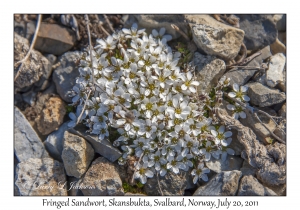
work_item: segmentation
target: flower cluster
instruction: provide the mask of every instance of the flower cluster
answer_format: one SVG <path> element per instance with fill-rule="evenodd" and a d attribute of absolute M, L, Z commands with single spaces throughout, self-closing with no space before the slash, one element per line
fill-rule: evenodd
<path fill-rule="evenodd" d="M 236 98 L 237 100 L 242 102 L 246 102 L 250 101 L 250 99 L 246 94 L 248 87 L 246 86 L 241 86 L 239 87 L 237 83 L 233 84 L 233 92 L 231 92 L 227 95 L 232 98 Z M 229 104 L 227 105 L 227 109 L 231 110 L 233 113 L 233 117 L 236 119 L 241 118 L 245 119 L 246 118 L 246 114 L 244 111 L 245 107 L 244 109 L 240 104 L 236 103 L 234 104 Z"/>
<path fill-rule="evenodd" d="M 185 65 L 183 69 L 177 65 L 181 57 L 180 52 L 175 52 L 167 45 L 167 41 L 171 40 L 171 36 L 165 34 L 165 29 L 153 30 L 151 35 L 147 35 L 144 29 L 138 30 L 136 23 L 129 29 L 123 29 L 104 39 L 97 40 L 98 45 L 94 47 L 92 51 L 85 52 L 80 60 L 79 70 L 80 74 L 73 89 L 73 105 L 77 107 L 76 114 L 70 113 L 71 121 L 68 126 L 74 127 L 80 116 L 79 121 L 84 121 L 90 133 L 99 135 L 99 139 L 110 138 L 114 146 L 118 147 L 124 152 L 118 162 L 123 165 L 131 156 L 135 156 L 137 160 L 134 178 L 139 179 L 143 184 L 156 173 L 163 177 L 169 170 L 178 175 L 180 170 L 191 171 L 195 184 L 200 178 L 207 182 L 207 174 L 210 170 L 205 167 L 205 162 L 210 160 L 212 155 L 215 158 L 225 160 L 228 154 L 233 155 L 234 151 L 228 147 L 231 141 L 231 131 L 225 131 L 225 126 L 215 123 L 213 118 L 207 115 L 208 109 L 214 100 L 218 100 L 218 96 L 213 98 L 206 94 L 198 93 L 197 88 L 199 84 L 192 72 L 193 66 Z M 222 78 L 218 87 L 229 86 L 228 79 Z M 112 130 L 117 131 L 119 135 L 115 140 L 110 137 Z M 239 96 L 235 88 L 232 94 L 245 100 L 245 96 Z M 222 95 L 219 89 L 216 94 Z"/>

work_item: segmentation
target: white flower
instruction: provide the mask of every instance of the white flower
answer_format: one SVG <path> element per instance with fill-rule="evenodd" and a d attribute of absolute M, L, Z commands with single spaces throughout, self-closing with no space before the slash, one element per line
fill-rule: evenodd
<path fill-rule="evenodd" d="M 173 173 L 178 174 L 179 172 L 180 162 L 178 162 L 175 158 L 174 160 L 174 156 L 169 156 L 167 160 L 168 160 L 167 167 L 167 169 L 171 170 Z"/>
<path fill-rule="evenodd" d="M 180 162 L 179 168 L 185 171 L 188 171 L 190 166 L 191 168 L 193 165 L 193 164 L 189 159 L 193 158 L 193 155 L 191 154 L 187 154 L 184 156 L 180 155 L 176 157 L 176 160 Z"/>
<path fill-rule="evenodd" d="M 115 39 L 110 35 L 109 35 L 106 40 L 100 39 L 96 40 L 97 44 L 98 43 L 100 44 L 96 46 L 95 49 L 101 48 L 107 50 L 112 50 L 116 48 L 116 46 L 117 40 L 113 40 Z"/>
<path fill-rule="evenodd" d="M 124 28 L 122 30 L 125 35 L 126 39 L 127 38 L 135 39 L 142 35 L 145 30 L 145 29 L 138 30 L 137 31 L 138 27 L 136 23 L 134 23 L 131 28 L 132 29 L 128 29 Z"/>
<path fill-rule="evenodd" d="M 150 167 L 154 166 L 157 171 L 161 170 L 161 164 L 166 164 L 167 162 L 167 161 L 161 154 L 160 150 L 158 150 L 154 153 L 156 154 L 150 154 L 150 161 L 148 163 L 148 167 Z"/>
<path fill-rule="evenodd" d="M 165 28 L 161 28 L 159 31 L 159 32 L 155 29 L 152 30 L 152 33 L 153 37 L 161 40 L 164 39 L 166 39 L 166 41 L 170 41 L 172 38 L 172 36 L 170 35 L 164 35 L 166 30 Z"/>
<path fill-rule="evenodd" d="M 136 167 L 137 171 L 135 172 L 134 177 L 135 179 L 139 179 L 142 184 L 145 184 L 147 181 L 147 177 L 150 178 L 152 178 L 154 174 L 151 170 L 147 168 L 148 163 L 144 163 L 143 165 L 138 164 Z"/>
<path fill-rule="evenodd" d="M 225 141 L 225 138 L 227 138 L 231 136 L 232 134 L 232 132 L 230 131 L 226 131 L 224 134 L 225 128 L 225 126 L 223 125 L 219 127 L 218 131 L 214 130 L 211 130 L 211 134 L 215 137 L 216 137 L 216 144 L 218 144 L 223 141 Z"/>
<path fill-rule="evenodd" d="M 166 111 L 174 113 L 176 118 L 185 119 L 186 119 L 189 114 L 190 114 L 191 109 L 192 108 L 188 106 L 188 102 L 186 101 L 180 102 L 178 98 L 173 98 L 172 103 L 173 107 L 168 107 Z"/>
<path fill-rule="evenodd" d="M 196 182 L 199 180 L 197 179 L 202 179 L 204 181 L 208 181 L 207 173 L 211 172 L 210 171 L 208 168 L 204 167 L 204 165 L 205 164 L 201 163 L 197 166 L 197 169 L 193 169 L 191 173 L 194 177 L 193 179 L 193 183 L 196 184 Z"/>
<path fill-rule="evenodd" d="M 77 106 L 76 113 L 76 115 L 72 112 L 69 113 L 69 118 L 70 116 L 71 120 L 68 124 L 68 127 L 75 127 L 76 125 L 76 121 L 77 123 L 78 118 L 80 115 L 82 111 L 83 107 L 84 106 L 81 105 Z M 85 110 L 82 115 L 79 121 L 80 122 L 84 119 L 86 118 L 87 114 L 87 110 Z"/>
<path fill-rule="evenodd" d="M 246 102 L 250 101 L 250 99 L 246 94 L 246 93 L 248 89 L 248 87 L 246 86 L 240 86 L 239 88 L 239 85 L 235 83 L 233 85 L 233 91 L 235 92 L 232 92 L 228 93 L 229 96 L 233 98 L 237 98 L 239 100 L 245 102 L 246 100 Z"/>
<path fill-rule="evenodd" d="M 191 72 L 187 72 L 185 77 L 184 73 L 183 75 L 182 73 L 181 77 L 183 81 L 183 85 L 182 83 L 181 88 L 183 90 L 188 90 L 192 92 L 193 93 L 197 92 L 196 91 L 195 87 L 193 86 L 198 86 L 200 83 L 197 81 L 192 81 L 192 78 L 193 76 Z"/>
<path fill-rule="evenodd" d="M 231 110 L 232 112 L 233 110 L 234 115 L 233 115 L 235 119 L 238 119 L 239 117 L 245 119 L 246 117 L 246 113 L 242 110 L 244 110 L 243 107 L 242 107 L 238 104 L 236 103 L 235 105 L 229 104 L 227 105 L 227 109 Z"/>

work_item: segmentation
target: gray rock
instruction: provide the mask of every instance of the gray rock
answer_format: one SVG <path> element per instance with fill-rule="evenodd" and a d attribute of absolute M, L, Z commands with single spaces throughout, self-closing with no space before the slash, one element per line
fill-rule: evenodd
<path fill-rule="evenodd" d="M 64 132 L 69 129 L 68 124 L 68 122 L 66 122 L 60 126 L 58 130 L 55 131 L 48 135 L 47 139 L 44 142 L 44 144 L 47 150 L 51 156 L 55 159 L 59 161 L 62 161 L 61 157 L 63 149 L 63 142 Z"/>
<path fill-rule="evenodd" d="M 275 192 L 259 183 L 257 179 L 251 175 L 247 175 L 249 176 L 243 176 L 240 182 L 240 185 L 239 190 L 237 195 L 240 196 L 275 196 L 277 195 Z"/>
<path fill-rule="evenodd" d="M 94 157 L 94 151 L 91 145 L 87 142 L 81 137 L 72 134 L 65 130 L 64 135 L 64 142 L 62 154 L 61 158 L 62 158 L 66 172 L 68 176 L 75 176 L 73 177 L 79 178 L 85 173 Z"/>
<path fill-rule="evenodd" d="M 158 180 L 156 174 L 155 172 L 153 178 L 147 179 L 147 181 L 144 186 L 144 190 L 148 196 L 149 195 L 156 196 L 161 195 L 161 194 L 161 190 L 164 196 L 166 196 L 175 195 L 180 196 L 184 195 L 184 191 L 187 187 L 188 182 L 187 180 L 190 175 L 190 171 L 188 172 L 182 171 L 178 174 L 174 174 L 174 173 L 170 171 L 163 177 L 159 175 Z M 158 183 L 158 181 L 159 181 L 161 189 L 160 191 Z"/>
<path fill-rule="evenodd" d="M 243 176 L 250 175 L 255 176 L 257 169 L 253 167 L 246 161 L 243 162 L 243 167 L 240 169 L 242 173 Z"/>
<path fill-rule="evenodd" d="M 284 53 L 282 54 L 286 55 L 286 46 L 277 38 L 275 42 L 270 45 L 270 48 L 273 55 L 274 55 L 278 53 Z"/>
<path fill-rule="evenodd" d="M 90 134 L 86 133 L 86 127 L 83 125 L 78 125 L 74 128 L 71 128 L 70 127 L 69 132 L 82 137 L 89 142 L 97 153 L 98 153 L 112 162 L 116 161 L 122 154 L 118 149 L 114 147 L 108 139 L 100 140 L 97 135 Z"/>
<path fill-rule="evenodd" d="M 232 141 L 230 145 L 229 144 L 229 148 L 232 148 L 234 151 L 235 152 L 234 155 L 238 156 L 242 154 L 240 153 L 244 150 L 244 146 L 238 141 L 237 136 L 237 131 L 233 130 L 232 131 Z"/>
<path fill-rule="evenodd" d="M 244 126 L 237 120 L 227 115 L 222 110 L 218 110 L 217 114 L 222 121 L 233 129 L 238 131 L 238 140 L 244 145 L 245 149 L 242 153 L 242 157 L 247 160 L 249 164 L 253 167 L 257 169 L 256 175 L 259 180 L 263 183 L 267 185 L 274 186 L 279 185 L 286 184 L 286 148 L 284 144 L 280 144 L 277 142 L 272 145 L 265 146 L 258 141 L 253 131 L 249 128 Z"/>
<path fill-rule="evenodd" d="M 255 133 L 259 140 L 266 143 L 265 140 L 266 137 L 270 137 L 271 134 L 269 130 L 274 131 L 276 127 L 276 125 L 270 118 L 263 114 L 259 113 L 257 113 L 257 115 L 261 120 L 263 123 L 262 125 L 257 118 L 252 114 L 247 114 L 247 118 L 243 119 L 240 119 L 240 122 L 244 125 L 252 129 L 254 133 Z M 273 110 L 267 107 L 264 107 L 259 109 L 267 113 L 272 116 L 277 116 L 276 112 Z M 264 127 L 266 126 L 267 128 Z"/>
<path fill-rule="evenodd" d="M 189 23 L 192 30 L 193 40 L 197 46 L 207 54 L 217 56 L 227 61 L 235 58 L 238 54 L 243 41 L 244 35 L 243 31 L 234 27 L 223 24 L 208 15 L 197 15 L 196 23 Z M 187 19 L 194 15 L 186 15 Z"/>
<path fill-rule="evenodd" d="M 59 66 L 54 70 L 53 75 L 53 80 L 56 86 L 56 89 L 58 93 L 64 101 L 68 102 L 72 102 L 72 100 L 68 95 L 69 91 L 72 90 L 72 89 L 75 84 L 75 78 L 79 76 L 79 72 L 76 66 L 75 61 L 77 59 L 81 56 L 81 54 L 78 50 L 74 52 L 68 52 L 59 57 L 58 62 L 60 62 L 60 66 Z"/>
<path fill-rule="evenodd" d="M 210 92 L 211 88 L 216 86 L 217 85 L 220 78 L 224 73 L 226 69 L 226 66 L 224 61 L 219 59 L 214 56 L 206 56 L 196 52 L 194 56 L 193 62 L 196 67 L 196 71 L 197 81 L 201 84 L 196 88 L 198 89 L 198 93 L 205 92 Z"/>
<path fill-rule="evenodd" d="M 21 71 L 18 77 L 14 82 L 15 88 L 15 92 L 21 91 L 25 92 L 33 86 L 40 86 L 39 81 L 44 79 L 50 76 L 52 67 L 51 63 L 39 52 L 35 50 L 32 50 L 30 55 L 28 59 L 24 63 Z M 14 36 L 14 63 L 22 60 L 26 55 L 29 49 L 29 44 L 28 40 L 22 37 L 15 33 Z M 17 65 L 14 69 L 15 77 L 20 65 Z"/>
<path fill-rule="evenodd" d="M 57 161 L 50 158 L 44 158 L 40 159 L 36 158 L 31 158 L 18 164 L 16 174 L 17 172 L 17 179 L 15 183 L 19 190 L 20 195 L 27 196 L 66 196 L 67 192 L 66 185 L 63 184 L 66 183 L 66 176 L 64 172 L 63 164 Z"/>
<path fill-rule="evenodd" d="M 153 29 L 156 29 L 158 32 L 163 26 L 166 30 L 165 34 L 168 34 L 172 36 L 172 39 L 176 39 L 180 37 L 182 35 L 175 30 L 171 27 L 171 24 L 176 24 L 179 28 L 185 32 L 187 32 L 187 25 L 184 21 L 184 16 L 180 14 L 170 15 L 155 14 L 155 15 L 148 14 L 140 15 L 137 14 L 128 16 L 135 16 L 133 17 L 129 17 L 127 21 L 125 22 L 125 26 L 126 28 L 130 28 L 134 22 L 138 24 L 138 28 L 140 29 L 145 28 L 147 33 L 147 34 L 151 34 Z"/>
<path fill-rule="evenodd" d="M 36 21 L 30 21 L 26 23 L 23 21 L 20 22 L 14 21 L 14 32 L 15 32 L 19 35 L 27 39 L 28 40 L 32 40 L 32 38 L 35 32 L 36 26 Z"/>
<path fill-rule="evenodd" d="M 277 31 L 276 26 L 273 20 L 272 15 L 247 14 L 246 14 L 239 14 L 241 15 L 237 15 L 240 19 L 240 29 L 242 29 L 245 33 L 244 42 L 248 50 L 257 50 L 262 49 L 266 46 L 270 45 L 271 44 L 276 40 L 277 36 Z"/>
<path fill-rule="evenodd" d="M 49 157 L 48 153 L 45 148 L 41 140 L 33 129 L 30 124 L 25 117 L 17 107 L 14 107 L 14 151 L 16 156 L 20 162 L 25 161 L 30 158 L 40 158 Z"/>
<path fill-rule="evenodd" d="M 144 194 L 135 193 L 137 194 L 133 193 L 127 192 L 123 195 L 126 196 L 148 196 Z"/>
<path fill-rule="evenodd" d="M 113 196 L 124 195 L 124 191 L 122 187 L 122 182 L 114 165 L 114 164 L 109 161 L 103 157 L 99 157 L 94 161 L 87 171 L 82 179 L 80 180 L 79 185 L 82 185 L 83 187 L 81 190 L 84 195 L 87 196 L 104 196 L 108 195 Z"/>
<path fill-rule="evenodd" d="M 284 103 L 281 108 L 278 112 L 279 116 L 280 116 L 284 119 L 286 119 L 286 103 Z"/>
<path fill-rule="evenodd" d="M 80 179 L 75 177 L 69 176 L 67 176 L 67 186 L 68 196 L 78 196 L 82 194 L 82 192 L 80 190 L 80 185 L 78 184 L 80 180 Z"/>
<path fill-rule="evenodd" d="M 36 120 L 38 129 L 41 134 L 46 135 L 58 129 L 61 124 L 63 123 L 63 119 L 66 113 L 66 106 L 64 102 L 61 98 L 57 96 L 52 96 L 54 97 L 51 97 L 46 101 L 38 119 Z"/>
<path fill-rule="evenodd" d="M 235 83 L 239 85 L 243 85 L 247 83 L 254 75 L 257 71 L 258 70 L 251 70 L 253 69 L 248 70 L 244 70 L 243 68 L 236 69 L 238 68 L 232 68 L 234 69 L 230 70 L 227 72 L 225 74 L 226 77 L 230 78 L 230 82 L 232 86 Z M 263 62 L 266 59 L 272 55 L 270 51 L 270 46 L 267 46 L 261 50 L 262 54 L 258 56 L 251 61 L 245 66 L 249 67 L 259 67 Z"/>
<path fill-rule="evenodd" d="M 235 196 L 238 189 L 240 179 L 242 174 L 241 172 L 237 170 L 232 170 L 234 171 L 227 171 L 223 172 L 223 171 L 218 174 L 205 185 L 198 188 L 193 195 L 196 196 Z"/>
<path fill-rule="evenodd" d="M 286 29 L 286 14 L 277 14 L 273 16 L 273 19 L 276 24 L 276 27 L 278 31 L 284 31 L 285 33 Z"/>
<path fill-rule="evenodd" d="M 255 105 L 262 107 L 270 106 L 276 104 L 283 102 L 286 98 L 286 95 L 282 92 L 276 89 L 272 89 L 257 82 L 253 82 L 255 83 L 248 83 L 247 86 L 249 87 L 248 91 L 248 95 L 250 98 L 250 102 Z"/>
<path fill-rule="evenodd" d="M 269 67 L 266 73 L 266 82 L 268 86 L 274 88 L 278 83 L 283 82 L 283 72 L 285 65 L 286 60 L 285 56 L 281 53 L 278 53 L 270 58 Z"/>
<path fill-rule="evenodd" d="M 240 170 L 240 169 L 242 166 L 244 160 L 241 158 L 237 156 L 234 156 L 228 155 L 226 160 L 223 163 L 221 159 L 216 159 L 213 157 L 211 157 L 211 160 L 207 162 L 206 161 L 206 166 L 211 170 L 215 171 L 217 173 L 221 173 L 221 171 L 225 171 Z"/>
<path fill-rule="evenodd" d="M 76 36 L 74 32 L 66 27 L 57 24 L 41 23 L 39 31 L 36 42 L 34 46 L 35 49 L 40 51 L 40 52 L 53 54 L 56 55 L 61 55 L 66 52 L 70 50 L 72 48 L 76 41 Z"/>
<path fill-rule="evenodd" d="M 17 93 L 18 94 L 14 94 L 14 105 L 16 105 L 24 101 L 23 100 L 23 99 L 21 94 Z"/>
<path fill-rule="evenodd" d="M 33 106 L 36 100 L 37 92 L 32 89 L 31 90 L 27 92 L 22 94 L 23 101 L 24 101 L 31 106 Z"/>

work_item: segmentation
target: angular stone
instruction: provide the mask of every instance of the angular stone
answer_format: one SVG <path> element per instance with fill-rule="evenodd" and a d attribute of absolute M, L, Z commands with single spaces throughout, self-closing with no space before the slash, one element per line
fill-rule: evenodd
<path fill-rule="evenodd" d="M 87 196 L 104 196 L 108 195 L 113 196 L 124 195 L 124 191 L 122 187 L 122 182 L 114 165 L 114 164 L 109 161 L 103 157 L 99 157 L 94 161 L 87 171 L 82 179 L 80 180 L 79 185 L 82 185 L 83 187 L 81 190 L 84 195 Z"/>
<path fill-rule="evenodd" d="M 30 158 L 40 158 L 49 157 L 48 153 L 45 148 L 41 140 L 33 129 L 30 124 L 25 117 L 17 107 L 14 107 L 14 118 L 15 116 L 14 123 L 14 151 L 17 158 L 20 162 L 25 161 Z"/>
<path fill-rule="evenodd" d="M 97 135 L 86 133 L 87 128 L 83 125 L 78 125 L 74 128 L 70 128 L 69 131 L 69 132 L 82 137 L 90 143 L 93 147 L 96 153 L 97 152 L 98 153 L 112 162 L 116 161 L 122 154 L 118 149 L 114 147 L 108 139 L 100 140 Z"/>
<path fill-rule="evenodd" d="M 91 145 L 87 142 L 81 137 L 72 134 L 67 131 L 65 131 L 64 136 L 64 145 L 62 153 L 62 158 L 66 172 L 68 176 L 73 176 L 77 178 L 79 178 L 85 173 L 94 157 L 94 151 Z"/>
<path fill-rule="evenodd" d="M 226 61 L 234 59 L 238 54 L 243 41 L 244 35 L 243 31 L 234 27 L 223 24 L 208 15 L 197 15 L 195 19 L 196 24 L 190 22 L 190 26 L 192 30 L 193 40 L 197 46 L 201 49 L 206 53 L 210 55 L 217 56 L 225 60 Z M 185 17 L 188 19 L 192 19 L 194 15 L 186 15 Z"/>
<path fill-rule="evenodd" d="M 18 77 L 14 82 L 15 92 L 21 91 L 24 92 L 29 89 L 34 85 L 38 86 L 39 79 L 44 79 L 50 76 L 52 69 L 52 64 L 39 52 L 35 50 L 32 50 L 28 59 L 23 63 L 23 67 Z M 29 49 L 29 44 L 28 40 L 22 37 L 15 33 L 14 36 L 14 63 L 22 60 L 26 55 Z M 14 68 L 14 76 L 19 70 L 20 64 Z"/>
<path fill-rule="evenodd" d="M 241 158 L 237 156 L 234 156 L 228 155 L 225 161 L 223 163 L 221 159 L 216 159 L 213 157 L 211 157 L 211 160 L 207 162 L 206 161 L 206 166 L 211 170 L 215 171 L 217 173 L 221 173 L 222 171 L 226 171 L 239 170 L 242 166 L 244 160 Z"/>
<path fill-rule="evenodd" d="M 80 76 L 79 75 L 79 72 L 76 66 L 75 61 L 76 59 L 80 58 L 81 54 L 81 52 L 77 51 L 73 52 L 68 52 L 64 54 L 58 58 L 58 62 L 60 62 L 60 65 L 54 70 L 52 78 L 56 86 L 56 89 L 58 93 L 64 101 L 68 102 L 72 102 L 72 100 L 68 95 L 71 90 L 76 83 L 76 77 Z"/>
<path fill-rule="evenodd" d="M 66 113 L 65 103 L 62 101 L 60 97 L 56 96 L 52 97 L 45 103 L 44 108 L 41 113 L 41 115 L 39 119 L 39 123 L 37 123 L 37 127 L 41 134 L 46 135 L 50 133 L 55 130 L 57 130 L 59 126 L 63 123 L 63 119 Z"/>
<path fill-rule="evenodd" d="M 257 169 L 253 167 L 246 161 L 243 162 L 243 167 L 240 169 L 242 173 L 243 176 L 250 175 L 255 176 Z"/>
<path fill-rule="evenodd" d="M 138 28 L 140 29 L 145 28 L 147 33 L 147 34 L 151 34 L 153 29 L 156 29 L 158 32 L 163 26 L 166 30 L 165 34 L 168 34 L 172 36 L 172 39 L 176 39 L 180 37 L 182 35 L 175 30 L 171 27 L 171 24 L 176 24 L 179 28 L 185 32 L 187 32 L 187 25 L 184 21 L 184 16 L 180 14 L 170 15 L 157 14 L 153 15 L 149 14 L 145 14 L 141 15 L 136 14 L 134 15 L 130 15 L 131 17 L 126 21 L 125 26 L 126 28 L 130 28 L 134 22 L 138 24 Z"/>
<path fill-rule="evenodd" d="M 36 42 L 34 46 L 35 49 L 40 51 L 40 52 L 53 54 L 56 55 L 61 55 L 66 52 L 70 50 L 72 48 L 76 41 L 76 36 L 74 32 L 66 27 L 57 24 L 41 23 Z"/>
<path fill-rule="evenodd" d="M 271 44 L 276 40 L 277 36 L 277 31 L 275 23 L 274 23 L 272 15 L 247 14 L 239 14 L 241 15 L 237 15 L 240 19 L 240 29 L 244 31 L 245 33 L 244 42 L 248 50 L 259 50 Z"/>
<path fill-rule="evenodd" d="M 273 19 L 276 24 L 276 27 L 278 31 L 284 31 L 285 33 L 286 29 L 286 14 L 277 14 L 273 16 Z"/>
<path fill-rule="evenodd" d="M 188 172 L 182 171 L 181 174 L 174 174 L 174 173 L 170 171 L 163 177 L 159 175 L 159 177 L 157 180 L 157 176 L 155 172 L 153 178 L 147 179 L 147 181 L 144 186 L 144 189 L 147 195 L 149 195 L 156 196 L 161 195 L 161 191 L 163 191 L 162 192 L 164 196 L 168 196 L 175 195 L 180 196 L 184 195 L 184 190 L 186 189 L 188 182 L 187 180 L 190 175 L 191 172 Z M 160 184 L 161 190 L 159 189 L 158 181 L 158 179 Z"/>
<path fill-rule="evenodd" d="M 238 69 L 234 68 L 225 73 L 226 78 L 230 78 L 230 84 L 232 85 L 235 83 L 239 85 L 243 85 L 247 83 L 254 75 L 257 71 L 252 69 L 249 70 L 241 68 L 237 70 Z M 245 66 L 249 67 L 258 67 L 262 64 L 264 60 L 272 55 L 270 51 L 270 47 L 268 46 L 264 48 L 261 51 L 262 54 L 258 56 L 251 61 Z"/>
<path fill-rule="evenodd" d="M 47 139 L 44 142 L 44 144 L 47 150 L 51 156 L 55 159 L 59 161 L 62 161 L 61 157 L 63 149 L 63 144 L 64 132 L 69 129 L 68 124 L 68 122 L 66 122 L 60 126 L 58 130 L 55 131 L 48 135 Z"/>
<path fill-rule="evenodd" d="M 244 150 L 244 146 L 238 141 L 237 136 L 237 132 L 234 130 L 232 130 L 232 141 L 228 147 L 233 149 L 235 153 L 233 154 L 236 156 L 238 156 L 242 154 L 240 153 Z"/>
<path fill-rule="evenodd" d="M 63 164 L 57 161 L 50 158 L 44 158 L 40 159 L 36 158 L 31 158 L 18 164 L 17 169 L 17 179 L 15 183 L 19 190 L 20 195 L 27 196 L 67 196 L 67 191 L 65 183 L 66 183 L 66 176 L 64 172 Z"/>
<path fill-rule="evenodd" d="M 281 42 L 286 46 L 286 32 L 278 32 L 278 38 L 280 41 Z"/>
<path fill-rule="evenodd" d="M 244 126 L 237 120 L 227 115 L 222 110 L 218 110 L 217 113 L 218 117 L 227 125 L 231 127 L 231 129 L 238 131 L 238 140 L 244 145 L 245 149 L 242 154 L 242 157 L 247 160 L 249 164 L 253 167 L 257 169 L 256 175 L 259 180 L 266 185 L 271 186 L 275 186 L 279 185 L 286 184 L 286 146 L 277 142 L 271 145 L 265 146 L 257 140 L 257 138 L 253 131 L 249 128 Z"/>
<path fill-rule="evenodd" d="M 276 89 L 272 89 L 261 84 L 262 83 L 255 82 L 253 83 L 249 83 L 246 85 L 250 88 L 248 90 L 248 95 L 250 98 L 250 102 L 261 107 L 269 106 L 283 102 L 286 98 L 286 95 L 282 92 Z"/>
<path fill-rule="evenodd" d="M 238 189 L 240 179 L 242 174 L 241 172 L 237 170 L 232 170 L 234 171 L 227 171 L 223 172 L 223 171 L 218 174 L 205 185 L 198 188 L 193 195 L 196 196 L 235 196 Z"/>
<path fill-rule="evenodd" d="M 31 106 L 33 106 L 36 100 L 37 93 L 35 90 L 34 92 L 32 88 L 31 90 L 27 92 L 22 94 L 23 101 L 24 101 Z"/>
<path fill-rule="evenodd" d="M 260 141 L 266 143 L 265 140 L 266 137 L 270 137 L 271 135 L 270 131 L 268 130 L 274 131 L 276 127 L 276 125 L 270 118 L 263 114 L 259 113 L 257 113 L 257 116 L 260 118 L 263 123 L 262 125 L 257 118 L 254 115 L 250 114 L 247 115 L 247 118 L 243 119 L 240 119 L 240 122 L 244 125 L 252 129 Z M 267 107 L 266 107 L 259 109 L 267 113 L 272 116 L 277 116 L 276 112 L 273 110 Z M 265 126 L 268 128 L 267 130 L 265 127 Z"/>
<path fill-rule="evenodd" d="M 76 196 L 83 195 L 81 191 L 80 190 L 80 185 L 78 184 L 80 180 L 81 179 L 71 176 L 67 176 L 67 184 L 68 196 Z"/>
<path fill-rule="evenodd" d="M 246 175 L 248 176 L 243 176 L 240 182 L 240 185 L 237 196 L 275 196 L 277 195 L 275 192 L 259 183 L 257 179 L 251 175 Z"/>
<path fill-rule="evenodd" d="M 286 60 L 285 56 L 281 53 L 278 53 L 270 58 L 269 67 L 266 73 L 266 82 L 268 86 L 274 88 L 278 83 L 283 82 L 283 72 L 285 65 Z"/>
<path fill-rule="evenodd" d="M 41 78 L 35 85 L 39 87 L 39 91 L 43 91 L 44 90 L 48 87 L 50 82 L 51 82 L 50 76 L 52 75 L 53 70 L 52 66 L 53 66 L 57 59 L 53 54 L 44 54 L 45 58 L 47 58 L 51 65 L 51 67 L 50 71 L 46 72 L 48 74 L 43 75 Z"/>
<path fill-rule="evenodd" d="M 19 22 L 15 21 L 14 22 L 14 32 L 15 32 L 19 35 L 27 39 L 28 40 L 32 40 L 32 38 L 35 32 L 36 26 L 36 21 L 30 21 L 25 23 L 24 21 Z M 26 27 L 25 25 L 26 23 Z"/>
<path fill-rule="evenodd" d="M 286 46 L 277 38 L 275 42 L 270 45 L 270 48 L 273 55 L 278 54 L 276 53 L 281 53 L 286 54 Z"/>
<path fill-rule="evenodd" d="M 224 61 L 219 59 L 214 56 L 206 56 L 196 52 L 194 55 L 194 61 L 193 59 L 194 64 L 196 67 L 196 71 L 197 81 L 201 84 L 196 88 L 198 89 L 198 93 L 205 92 L 210 92 L 211 88 L 216 86 L 217 85 L 220 78 L 224 73 L 226 69 L 226 66 Z"/>

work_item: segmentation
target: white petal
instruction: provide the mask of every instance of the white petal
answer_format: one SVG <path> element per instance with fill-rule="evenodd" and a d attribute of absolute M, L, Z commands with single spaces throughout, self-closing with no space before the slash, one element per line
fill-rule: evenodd
<path fill-rule="evenodd" d="M 76 123 L 75 121 L 71 121 L 68 123 L 68 127 L 75 127 Z"/>
<path fill-rule="evenodd" d="M 147 170 L 145 174 L 147 177 L 152 178 L 154 174 L 151 170 Z"/>
<path fill-rule="evenodd" d="M 198 175 L 194 176 L 193 181 L 194 184 L 196 184 L 198 180 L 198 176 L 196 176 Z"/>
<path fill-rule="evenodd" d="M 141 183 L 144 184 L 147 182 L 147 179 L 145 175 L 141 175 L 140 178 Z"/>
<path fill-rule="evenodd" d="M 224 133 L 225 129 L 225 126 L 223 125 L 219 127 L 218 132 L 220 133 Z"/>
<path fill-rule="evenodd" d="M 224 134 L 224 135 L 226 138 L 232 136 L 232 132 L 230 131 L 226 131 Z"/>
<path fill-rule="evenodd" d="M 239 116 L 244 119 L 246 118 L 246 116 L 245 111 L 244 113 L 243 111 L 239 113 Z"/>
<path fill-rule="evenodd" d="M 236 97 L 236 93 L 235 92 L 231 92 L 227 94 L 229 95 L 228 96 L 232 98 Z"/>
<path fill-rule="evenodd" d="M 236 92 L 240 91 L 239 90 L 239 85 L 235 83 L 233 85 L 233 90 Z"/>
<path fill-rule="evenodd" d="M 70 111 L 69 116 L 73 121 L 76 121 L 77 119 L 76 115 L 72 112 L 71 113 Z"/>
<path fill-rule="evenodd" d="M 203 168 L 202 171 L 204 173 L 209 173 L 210 171 L 210 169 L 208 168 Z"/>
<path fill-rule="evenodd" d="M 228 110 L 235 110 L 235 106 L 231 104 L 228 104 L 227 107 Z"/>
<path fill-rule="evenodd" d="M 226 162 L 225 161 L 227 157 L 227 152 L 222 152 L 222 157 L 221 158 L 222 162 Z"/>
<path fill-rule="evenodd" d="M 208 181 L 208 178 L 206 174 L 202 174 L 201 178 L 202 178 L 203 181 Z"/>
<path fill-rule="evenodd" d="M 167 170 L 163 169 L 160 171 L 160 176 L 165 176 L 165 175 L 167 172 Z"/>
<path fill-rule="evenodd" d="M 211 130 L 212 135 L 216 137 L 218 134 L 218 132 L 214 130 Z"/>
<path fill-rule="evenodd" d="M 241 92 L 247 92 L 248 88 L 248 86 L 241 86 L 240 89 Z"/>
<path fill-rule="evenodd" d="M 250 101 L 250 97 L 246 96 L 248 95 L 243 95 L 242 97 L 244 101 Z"/>
<path fill-rule="evenodd" d="M 228 154 L 233 155 L 235 154 L 233 153 L 235 153 L 233 149 L 229 148 L 226 149 L 226 150 Z"/>

